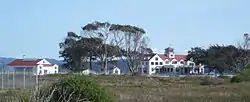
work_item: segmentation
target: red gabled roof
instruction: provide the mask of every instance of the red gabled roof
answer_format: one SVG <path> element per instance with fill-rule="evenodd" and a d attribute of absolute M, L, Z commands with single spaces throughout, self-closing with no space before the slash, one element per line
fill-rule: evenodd
<path fill-rule="evenodd" d="M 178 60 L 176 61 L 184 60 L 185 61 L 186 60 L 186 56 L 188 55 L 175 55 L 175 57 L 174 58 L 170 58 L 164 54 L 157 54 L 162 60 L 164 60 L 168 59 L 170 61 L 174 59 Z M 152 54 L 151 57 L 148 59 L 146 60 L 150 60 L 153 56 L 157 55 L 155 53 L 152 57 Z"/>
<path fill-rule="evenodd" d="M 179 61 L 182 60 L 184 60 L 185 62 L 186 58 L 187 55 L 175 55 L 175 59 Z"/>
<path fill-rule="evenodd" d="M 36 66 L 38 62 L 39 62 L 44 59 L 37 59 L 29 61 L 27 60 L 19 59 L 17 59 L 8 64 L 8 66 Z"/>
<path fill-rule="evenodd" d="M 163 60 L 169 59 L 168 56 L 167 56 L 164 54 L 158 54 L 159 57 Z"/>

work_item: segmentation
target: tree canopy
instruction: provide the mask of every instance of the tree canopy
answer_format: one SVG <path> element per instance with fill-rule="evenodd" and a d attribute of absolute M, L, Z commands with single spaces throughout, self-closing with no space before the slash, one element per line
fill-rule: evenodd
<path fill-rule="evenodd" d="M 192 49 L 188 52 L 188 56 L 187 58 L 188 60 L 193 59 L 193 61 L 197 64 L 201 63 L 204 64 L 205 64 L 217 70 L 221 73 L 222 73 L 225 71 L 231 71 L 238 72 L 242 69 L 250 65 L 246 63 L 244 63 L 244 60 L 248 57 L 246 56 L 242 56 L 242 54 L 246 52 L 236 47 L 232 45 L 224 46 L 216 45 L 212 45 L 207 49 L 203 49 L 199 47 L 191 48 Z M 249 52 L 249 51 L 247 52 L 248 54 Z"/>
<path fill-rule="evenodd" d="M 129 25 L 113 24 L 112 24 L 108 22 L 102 22 L 94 21 L 96 22 L 89 23 L 82 27 L 82 35 L 80 36 L 76 34 L 73 32 L 68 32 L 68 34 L 64 41 L 59 44 L 61 49 L 60 54 L 64 59 L 67 63 L 66 66 L 73 70 L 77 69 L 82 68 L 82 62 L 87 60 L 85 59 L 89 58 L 90 60 L 90 65 L 92 61 L 91 62 L 92 57 L 98 58 L 102 65 L 102 71 L 107 71 L 107 66 L 105 62 L 109 59 L 109 60 L 115 57 L 119 57 L 124 56 L 126 57 L 126 64 L 128 65 L 130 72 L 134 73 L 135 70 L 138 69 L 141 57 L 145 54 L 152 53 L 152 49 L 148 48 L 148 44 L 149 40 L 150 39 L 145 36 L 145 30 L 139 27 Z"/>
<path fill-rule="evenodd" d="M 237 72 L 241 72 L 242 69 L 250 67 L 250 49 L 249 51 L 250 46 L 249 45 L 250 39 L 248 34 L 244 34 L 242 43 L 238 43 L 238 46 L 230 45 L 225 46 L 223 45 L 213 45 L 208 48 L 209 49 L 204 49 L 200 47 L 196 47 L 192 48 L 191 49 L 188 53 L 187 60 L 193 59 L 193 61 L 197 64 L 201 63 L 204 64 L 205 64 L 213 68 L 218 70 L 221 74 L 222 73 L 227 70 Z"/>

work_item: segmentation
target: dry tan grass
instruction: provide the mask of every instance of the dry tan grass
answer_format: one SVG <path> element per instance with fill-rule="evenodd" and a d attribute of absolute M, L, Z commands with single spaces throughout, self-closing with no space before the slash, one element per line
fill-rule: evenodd
<path fill-rule="evenodd" d="M 210 81 L 214 83 L 219 85 L 201 85 L 205 78 L 192 77 L 182 78 L 159 78 L 155 77 L 133 76 L 90 76 L 94 79 L 108 89 L 110 93 L 114 95 L 117 101 L 118 102 L 250 102 L 250 83 L 230 84 L 229 79 L 225 79 L 211 78 L 205 80 Z M 12 93 L 3 93 L 9 95 Z M 3 95 L 1 92 L 0 96 Z M 52 76 L 47 77 L 51 78 Z M 59 76 L 62 77 L 64 76 Z"/>
<path fill-rule="evenodd" d="M 201 78 L 161 78 L 151 77 L 133 76 L 135 77 L 129 76 L 93 76 L 98 82 L 106 87 L 116 97 L 118 102 L 250 102 L 250 95 L 249 91 L 250 87 L 250 83 L 231 84 L 228 79 L 220 79 L 214 78 L 208 80 L 221 81 L 222 85 L 200 85 L 201 81 Z"/>

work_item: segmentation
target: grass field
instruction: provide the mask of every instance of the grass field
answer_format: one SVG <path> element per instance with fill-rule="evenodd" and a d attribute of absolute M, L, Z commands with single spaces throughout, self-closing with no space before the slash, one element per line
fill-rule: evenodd
<path fill-rule="evenodd" d="M 229 79 L 219 79 L 215 78 L 207 80 L 219 85 L 200 85 L 206 79 L 200 78 L 150 78 L 146 77 L 116 76 L 97 76 L 93 78 L 95 78 L 99 83 L 103 85 L 116 97 L 117 101 L 122 102 L 250 102 L 250 93 L 249 91 L 250 87 L 250 83 L 246 83 L 234 84 L 229 83 Z"/>
<path fill-rule="evenodd" d="M 113 95 L 118 102 L 250 102 L 250 93 L 249 91 L 250 87 L 250 83 L 230 84 L 229 79 L 207 78 L 197 78 L 199 77 L 193 78 L 158 78 L 154 77 L 132 76 L 90 76 L 95 80 L 106 88 L 108 89 L 109 93 Z M 213 84 L 214 85 L 200 85 L 205 82 Z M 2 93 L 1 95 L 7 95 Z"/>

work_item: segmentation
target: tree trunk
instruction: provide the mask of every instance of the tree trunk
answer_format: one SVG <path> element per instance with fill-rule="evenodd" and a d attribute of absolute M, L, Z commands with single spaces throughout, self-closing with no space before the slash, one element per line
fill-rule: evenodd
<path fill-rule="evenodd" d="M 101 72 L 105 72 L 105 68 L 106 64 L 105 65 L 105 60 L 101 60 Z"/>
<path fill-rule="evenodd" d="M 90 60 L 89 65 L 89 69 L 92 70 L 92 53 L 90 53 L 90 55 L 89 59 L 90 57 L 89 62 Z"/>

